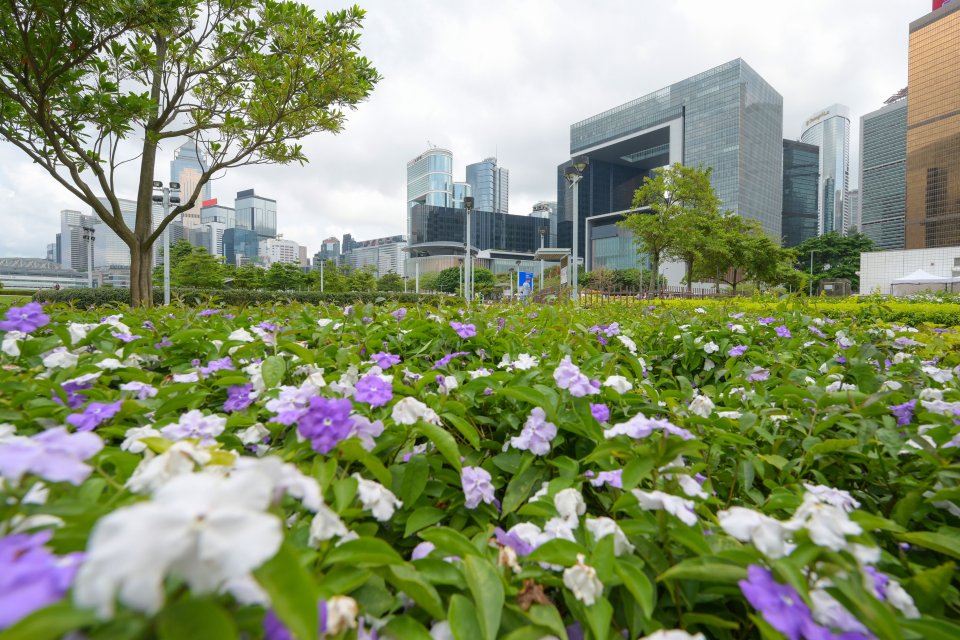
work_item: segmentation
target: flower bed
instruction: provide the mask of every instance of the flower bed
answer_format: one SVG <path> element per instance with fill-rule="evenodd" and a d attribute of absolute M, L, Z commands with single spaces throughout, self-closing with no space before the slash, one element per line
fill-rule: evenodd
<path fill-rule="evenodd" d="M 785 305 L 757 316 L 727 307 L 658 305 L 574 311 L 567 307 L 436 308 L 279 306 L 196 310 L 129 310 L 109 316 L 33 304 L 10 309 L 0 331 L 0 638 L 58 638 L 75 630 L 91 638 L 381 637 L 492 638 L 955 638 L 960 637 L 955 560 L 960 559 L 958 333 L 825 317 Z"/>

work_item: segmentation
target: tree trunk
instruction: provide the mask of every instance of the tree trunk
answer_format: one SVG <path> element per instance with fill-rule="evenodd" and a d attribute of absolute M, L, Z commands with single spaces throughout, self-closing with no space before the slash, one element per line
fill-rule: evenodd
<path fill-rule="evenodd" d="M 138 242 L 131 250 L 130 283 L 131 306 L 138 307 L 149 307 L 153 305 L 152 278 L 152 251 Z"/>
<path fill-rule="evenodd" d="M 687 290 L 688 294 L 692 292 L 692 279 L 694 259 L 691 256 L 687 261 L 687 272 L 686 276 L 687 282 Z"/>
<path fill-rule="evenodd" d="M 651 256 L 652 267 L 651 274 L 651 289 L 655 296 L 659 291 L 659 253 L 652 253 Z"/>

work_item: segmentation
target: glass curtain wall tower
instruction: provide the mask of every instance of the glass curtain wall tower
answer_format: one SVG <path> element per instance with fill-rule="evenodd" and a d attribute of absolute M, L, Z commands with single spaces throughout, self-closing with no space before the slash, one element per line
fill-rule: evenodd
<path fill-rule="evenodd" d="M 849 110 L 845 105 L 834 104 L 814 114 L 804 122 L 801 135 L 801 142 L 815 145 L 820 148 L 820 160 L 818 194 L 818 236 L 835 230 L 845 236 L 851 223 L 850 209 L 847 193 L 849 189 L 849 147 L 850 127 Z"/>
<path fill-rule="evenodd" d="M 277 204 L 275 200 L 256 195 L 254 189 L 237 192 L 235 203 L 236 228 L 255 231 L 259 239 L 276 238 L 277 234 Z"/>
<path fill-rule="evenodd" d="M 819 148 L 815 145 L 789 140 L 783 140 L 783 244 L 787 247 L 794 247 L 818 235 L 818 204 Z"/>
<path fill-rule="evenodd" d="M 499 167 L 496 158 L 491 157 L 477 163 L 466 165 L 466 182 L 471 186 L 475 202 L 475 211 L 489 211 L 497 213 L 509 213 L 509 171 L 503 167 Z"/>
<path fill-rule="evenodd" d="M 188 141 L 174 151 L 174 159 L 170 165 L 171 174 L 170 181 L 179 182 L 181 196 L 185 202 L 195 188 L 202 174 L 207 168 L 206 160 L 194 141 Z M 211 199 L 212 189 L 211 183 L 207 182 L 202 189 L 197 205 L 181 214 L 181 220 L 186 227 L 201 225 L 200 212 L 200 202 Z"/>
<path fill-rule="evenodd" d="M 881 250 L 905 249 L 906 173 L 906 148 L 908 97 L 903 97 L 861 117 L 860 181 L 861 201 L 861 229 Z"/>

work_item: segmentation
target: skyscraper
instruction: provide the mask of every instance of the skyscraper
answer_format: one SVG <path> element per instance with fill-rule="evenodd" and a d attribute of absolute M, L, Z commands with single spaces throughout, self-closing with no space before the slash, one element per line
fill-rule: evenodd
<path fill-rule="evenodd" d="M 509 171 L 502 167 L 498 166 L 496 157 L 489 157 L 480 162 L 466 165 L 466 182 L 471 186 L 475 203 L 475 210 L 499 213 L 509 213 Z"/>
<path fill-rule="evenodd" d="M 860 232 L 861 228 L 861 191 L 858 189 L 850 189 L 848 193 L 850 217 L 850 221 L 848 227 L 849 232 L 854 233 Z"/>
<path fill-rule="evenodd" d="M 579 255 L 585 255 L 587 218 L 610 214 L 590 224 L 601 233 L 610 233 L 609 227 L 632 208 L 633 193 L 653 170 L 677 162 L 690 166 L 713 167 L 711 182 L 724 208 L 759 222 L 768 233 L 777 238 L 781 237 L 782 209 L 783 100 L 779 93 L 741 59 L 737 59 L 571 125 L 570 156 L 586 155 L 590 161 L 579 184 Z M 572 202 L 563 174 L 569 161 L 558 166 L 559 247 L 572 246 Z"/>
<path fill-rule="evenodd" d="M 904 90 L 887 100 L 886 106 L 861 117 L 860 182 L 861 204 L 861 230 L 881 249 L 888 250 L 903 249 L 905 245 L 906 167 L 907 111 L 908 99 Z"/>
<path fill-rule="evenodd" d="M 960 75 L 960 1 L 947 4 L 910 24 L 906 150 L 906 249 L 960 245 L 960 108 L 960 84 L 957 80 Z"/>
<path fill-rule="evenodd" d="M 818 146 L 820 150 L 819 162 L 818 207 L 818 235 L 836 230 L 845 236 L 850 223 L 850 212 L 847 194 L 849 187 L 849 149 L 850 127 L 849 110 L 845 105 L 835 104 L 816 112 L 803 123 L 801 138 L 802 142 Z"/>
<path fill-rule="evenodd" d="M 277 234 L 277 204 L 275 200 L 256 195 L 254 188 L 237 192 L 235 203 L 236 228 L 254 230 L 260 239 L 275 238 Z"/>
<path fill-rule="evenodd" d="M 60 264 L 65 268 L 86 272 L 88 268 L 88 253 L 91 249 L 90 243 L 84 240 L 83 227 L 92 227 L 100 222 L 95 214 L 86 215 L 74 210 L 61 210 L 60 248 Z"/>
<path fill-rule="evenodd" d="M 416 204 L 450 207 L 453 199 L 452 154 L 449 150 L 432 147 L 407 163 L 407 193 L 408 209 Z"/>
<path fill-rule="evenodd" d="M 787 247 L 794 247 L 818 235 L 818 204 L 819 148 L 815 145 L 789 140 L 783 140 L 783 244 Z"/>
<path fill-rule="evenodd" d="M 178 182 L 180 186 L 181 201 L 186 202 L 196 187 L 202 174 L 207 168 L 205 157 L 201 153 L 194 141 L 189 140 L 174 151 L 174 158 L 171 162 L 171 182 Z M 212 188 L 210 182 L 207 182 L 202 189 L 196 205 L 189 210 L 181 213 L 181 220 L 185 227 L 192 227 L 201 224 L 200 213 L 201 201 L 211 199 Z"/>

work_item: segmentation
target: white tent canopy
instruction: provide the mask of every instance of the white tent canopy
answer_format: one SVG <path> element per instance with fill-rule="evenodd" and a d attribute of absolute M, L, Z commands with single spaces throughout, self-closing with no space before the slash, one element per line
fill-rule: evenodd
<path fill-rule="evenodd" d="M 960 277 L 938 276 L 928 273 L 922 269 L 918 270 L 906 276 L 891 281 L 891 294 L 896 295 L 908 295 L 916 293 L 941 291 L 956 292 L 960 289 Z"/>
<path fill-rule="evenodd" d="M 949 277 L 937 276 L 927 272 L 922 269 L 919 269 L 908 275 L 894 280 L 890 284 L 946 284 L 960 279 L 956 279 Z"/>

